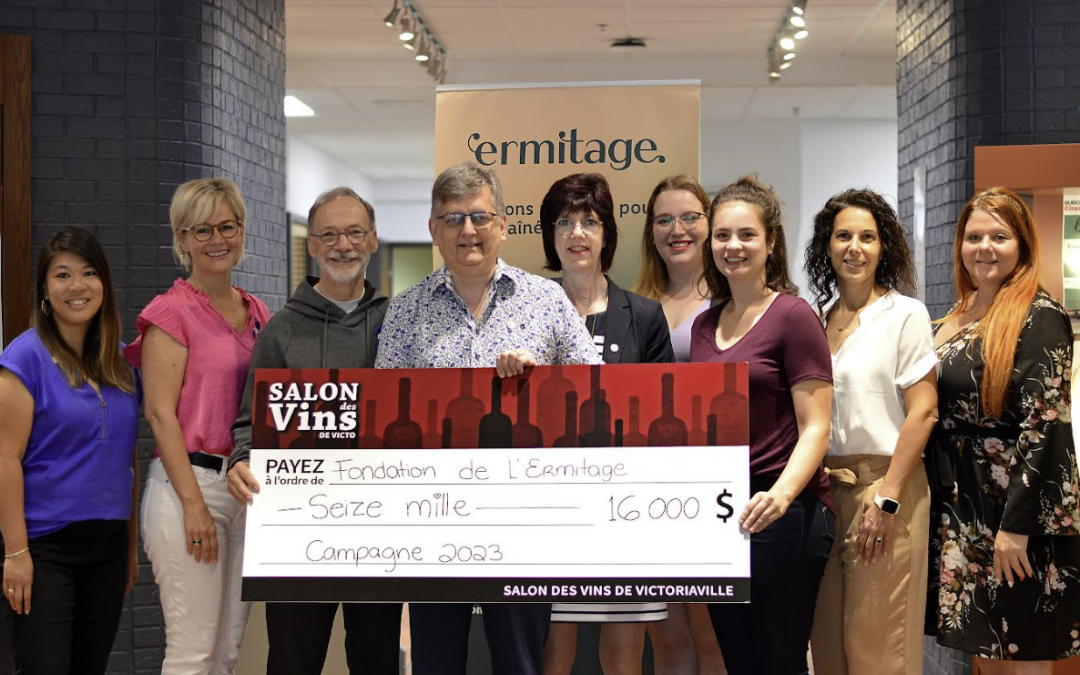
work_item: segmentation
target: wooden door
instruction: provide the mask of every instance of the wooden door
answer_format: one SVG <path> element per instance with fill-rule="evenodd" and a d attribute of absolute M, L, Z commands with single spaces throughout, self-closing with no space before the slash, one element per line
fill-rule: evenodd
<path fill-rule="evenodd" d="M 31 61 L 30 36 L 0 35 L 0 311 L 2 315 L 3 346 L 29 327 L 31 302 L 30 144 L 30 93 Z"/>

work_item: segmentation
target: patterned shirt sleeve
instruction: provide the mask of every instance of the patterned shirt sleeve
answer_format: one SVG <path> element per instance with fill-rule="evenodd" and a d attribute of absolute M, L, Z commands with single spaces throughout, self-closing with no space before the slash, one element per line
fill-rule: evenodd
<path fill-rule="evenodd" d="M 553 282 L 546 282 L 545 288 L 555 288 L 554 292 L 548 293 L 547 301 L 553 306 L 555 314 L 553 320 L 557 348 L 556 365 L 600 365 L 602 361 L 592 337 L 563 289 Z"/>
<path fill-rule="evenodd" d="M 415 367 L 413 362 L 412 347 L 415 341 L 415 327 L 419 319 L 415 311 L 416 304 L 413 300 L 420 288 L 419 284 L 399 294 L 390 303 L 379 332 L 375 368 L 386 369 Z"/>
<path fill-rule="evenodd" d="M 1019 338 L 1009 396 L 1009 409 L 1018 417 L 1020 431 L 1009 467 L 1008 494 L 1000 528 L 1011 533 L 1033 535 L 1059 535 L 1080 533 L 1076 460 L 1071 428 L 1071 390 L 1072 337 L 1069 319 L 1054 300 L 1041 293 L 1035 299 Z"/>

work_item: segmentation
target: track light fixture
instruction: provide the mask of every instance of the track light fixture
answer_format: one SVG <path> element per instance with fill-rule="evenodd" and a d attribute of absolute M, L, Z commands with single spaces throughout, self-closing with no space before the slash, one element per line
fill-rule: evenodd
<path fill-rule="evenodd" d="M 384 21 L 389 28 L 400 26 L 399 38 L 404 48 L 414 53 L 414 60 L 427 70 L 429 75 L 440 85 L 444 80 L 446 73 L 446 53 L 411 0 L 394 0 L 394 4 Z"/>
<path fill-rule="evenodd" d="M 393 28 L 401 11 L 397 0 L 395 0 L 393 7 L 384 20 L 385 25 L 390 28 Z"/>
<path fill-rule="evenodd" d="M 781 72 L 791 67 L 796 56 L 797 41 L 803 40 L 808 36 L 807 21 L 805 16 L 807 0 L 791 0 L 782 17 L 772 41 L 767 50 L 768 63 L 767 70 L 770 82 L 777 82 L 781 77 Z"/>

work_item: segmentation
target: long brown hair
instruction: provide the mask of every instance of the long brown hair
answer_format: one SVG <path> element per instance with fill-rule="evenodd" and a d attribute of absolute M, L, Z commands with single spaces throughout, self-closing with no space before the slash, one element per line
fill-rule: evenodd
<path fill-rule="evenodd" d="M 697 180 L 688 175 L 675 175 L 662 180 L 654 189 L 647 203 L 641 248 L 641 268 L 638 280 L 632 291 L 647 298 L 657 300 L 667 291 L 669 277 L 666 266 L 655 246 L 652 225 L 655 214 L 655 203 L 660 194 L 668 191 L 683 190 L 690 192 L 700 201 L 703 211 L 708 218 L 710 201 L 707 193 Z"/>
<path fill-rule="evenodd" d="M 1039 241 L 1033 216 L 1020 197 L 1007 188 L 991 187 L 976 194 L 963 208 L 957 223 L 954 245 L 954 274 L 958 304 L 940 323 L 946 322 L 967 311 L 977 286 L 962 261 L 961 252 L 967 222 L 975 211 L 982 211 L 991 215 L 1014 232 L 1019 243 L 1019 257 L 1016 267 L 1004 282 L 987 312 L 973 331 L 973 336 L 982 337 L 981 355 L 984 363 L 980 394 L 983 414 L 989 417 L 999 418 L 1006 403 L 1014 366 L 1016 346 L 1035 294 L 1040 290 Z"/>
<path fill-rule="evenodd" d="M 711 252 L 713 221 L 721 206 L 726 202 L 742 201 L 755 207 L 765 231 L 766 242 L 772 244 L 772 252 L 767 256 L 765 270 L 766 274 L 765 287 L 773 291 L 795 295 L 798 291 L 797 287 L 790 281 L 786 256 L 786 243 L 782 222 L 782 215 L 780 202 L 772 187 L 760 182 L 756 174 L 748 174 L 720 189 L 711 204 L 709 236 L 706 240 L 703 255 L 704 277 L 708 285 L 711 297 L 721 300 L 731 296 L 729 283 L 717 267 Z"/>
<path fill-rule="evenodd" d="M 38 253 L 36 288 L 39 302 L 35 307 L 32 321 L 42 342 L 55 360 L 72 388 L 81 388 L 86 380 L 92 380 L 100 386 L 112 386 L 127 392 L 135 392 L 134 374 L 120 352 L 121 322 L 107 259 L 98 241 L 89 231 L 73 227 L 65 227 L 50 238 Z M 100 278 L 103 290 L 102 305 L 91 321 L 85 339 L 81 357 L 77 355 L 61 335 L 52 310 L 45 312 L 49 266 L 56 256 L 66 252 L 78 256 L 87 262 L 96 272 Z"/>

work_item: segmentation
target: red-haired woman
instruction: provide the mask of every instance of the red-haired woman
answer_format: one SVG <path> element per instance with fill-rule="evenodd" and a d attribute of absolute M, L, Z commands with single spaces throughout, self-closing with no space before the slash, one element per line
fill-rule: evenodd
<path fill-rule="evenodd" d="M 939 421 L 928 448 L 935 497 L 932 539 L 931 585 L 939 581 L 937 621 L 939 643 L 977 655 L 981 673 L 1051 673 L 1053 660 L 1080 654 L 1080 516 L 1077 472 L 1070 423 L 1070 381 L 1073 338 L 1069 320 L 1061 307 L 1039 284 L 1039 243 L 1031 213 L 1018 196 L 1000 187 L 978 193 L 963 209 L 956 228 L 954 271 L 959 302 L 943 320 L 935 340 L 941 364 L 939 383 Z"/>

